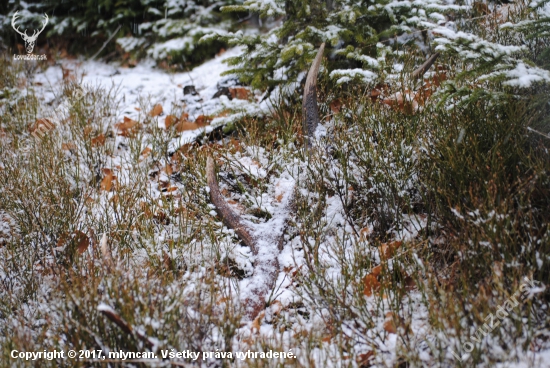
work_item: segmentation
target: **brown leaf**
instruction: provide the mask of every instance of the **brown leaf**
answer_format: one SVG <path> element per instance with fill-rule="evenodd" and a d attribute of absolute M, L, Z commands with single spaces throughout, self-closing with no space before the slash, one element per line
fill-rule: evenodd
<path fill-rule="evenodd" d="M 175 128 L 177 132 L 180 132 L 198 129 L 202 127 L 195 123 L 186 121 L 181 121 L 175 125 Z"/>
<path fill-rule="evenodd" d="M 115 128 L 122 131 L 131 129 L 135 127 L 138 123 L 138 122 L 132 119 L 125 116 L 123 122 L 115 124 Z"/>
<path fill-rule="evenodd" d="M 210 117 L 204 115 L 200 115 L 195 119 L 195 123 L 201 127 L 205 126 L 210 124 L 210 123 L 213 119 L 214 118 Z"/>
<path fill-rule="evenodd" d="M 80 254 L 84 253 L 87 249 L 88 248 L 90 243 L 88 237 L 82 232 L 77 230 L 73 233 L 75 239 L 77 243 L 77 249 L 79 253 Z"/>
<path fill-rule="evenodd" d="M 385 330 L 389 333 L 391 333 L 395 334 L 397 331 L 397 329 L 394 321 L 393 314 L 392 312 L 388 312 L 387 314 L 386 312 L 386 318 L 383 324 L 384 330 Z"/>
<path fill-rule="evenodd" d="M 382 268 L 381 264 L 380 266 L 379 264 L 378 266 L 374 267 L 371 272 L 371 274 L 375 276 L 376 277 L 377 277 L 381 274 Z"/>
<path fill-rule="evenodd" d="M 168 128 L 173 125 L 177 123 L 178 121 L 177 117 L 173 115 L 167 115 L 165 119 L 165 128 Z"/>
<path fill-rule="evenodd" d="M 371 231 L 368 227 L 364 227 L 366 228 L 362 228 L 359 232 L 360 238 L 360 240 L 366 240 L 371 232 Z"/>
<path fill-rule="evenodd" d="M 246 88 L 242 87 L 238 87 L 234 88 L 229 88 L 229 91 L 233 99 L 241 99 L 246 100 L 249 98 L 250 92 L 251 91 Z"/>
<path fill-rule="evenodd" d="M 94 129 L 90 126 L 86 126 L 84 129 L 84 137 L 88 137 L 93 130 Z"/>
<path fill-rule="evenodd" d="M 364 284 L 364 295 L 368 296 L 368 297 L 372 296 L 374 292 L 378 291 L 380 287 L 380 284 L 376 277 L 372 274 L 367 274 L 363 280 Z"/>
<path fill-rule="evenodd" d="M 337 98 L 330 103 L 330 108 L 332 112 L 336 114 L 339 113 L 342 107 L 342 101 L 338 98 Z"/>
<path fill-rule="evenodd" d="M 265 311 L 263 311 L 259 313 L 257 317 L 253 320 L 251 328 L 251 332 L 254 332 L 255 329 L 259 334 L 261 322 L 265 315 Z"/>
<path fill-rule="evenodd" d="M 362 354 L 359 354 L 356 359 L 356 361 L 360 366 L 361 368 L 366 367 L 370 367 L 371 365 L 370 361 L 374 356 L 374 351 L 371 350 L 366 353 Z"/>
<path fill-rule="evenodd" d="M 96 137 L 91 139 L 91 142 L 92 146 L 97 146 L 104 145 L 105 141 L 105 135 L 103 134 L 101 134 Z"/>
<path fill-rule="evenodd" d="M 109 191 L 112 189 L 113 183 L 116 179 L 116 175 L 115 177 L 111 169 L 104 168 L 106 169 L 103 169 L 105 175 L 100 184 L 100 189 L 107 191 Z"/>
<path fill-rule="evenodd" d="M 188 121 L 189 115 L 188 113 L 184 112 L 183 111 L 180 117 L 180 121 Z"/>
<path fill-rule="evenodd" d="M 71 142 L 67 143 L 62 143 L 62 150 L 74 150 L 76 149 L 76 145 L 74 143 L 70 143 Z"/>
<path fill-rule="evenodd" d="M 146 147 L 141 153 L 140 155 L 145 156 L 143 157 L 147 157 L 151 151 L 152 151 L 150 147 Z"/>
<path fill-rule="evenodd" d="M 395 253 L 397 249 L 401 246 L 402 242 L 403 241 L 392 241 L 394 242 L 384 243 L 379 247 L 380 257 L 382 260 L 386 260 L 392 257 Z"/>
<path fill-rule="evenodd" d="M 158 104 L 153 107 L 153 108 L 149 113 L 150 116 L 155 117 L 163 113 L 163 109 L 162 105 Z"/>
<path fill-rule="evenodd" d="M 163 251 L 163 263 L 164 267 L 168 270 L 173 270 L 173 263 L 171 258 L 166 251 Z"/>

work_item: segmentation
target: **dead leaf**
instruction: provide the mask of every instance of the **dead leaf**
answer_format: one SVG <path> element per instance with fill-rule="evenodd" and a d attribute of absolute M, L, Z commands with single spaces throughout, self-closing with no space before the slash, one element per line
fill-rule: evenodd
<path fill-rule="evenodd" d="M 87 249 L 88 248 L 90 243 L 88 237 L 82 232 L 78 230 L 74 232 L 74 236 L 77 243 L 77 249 L 79 253 L 79 254 L 83 254 Z"/>
<path fill-rule="evenodd" d="M 376 277 L 377 277 L 381 274 L 382 268 L 382 267 L 383 266 L 380 265 L 376 266 L 372 269 L 371 274 Z"/>
<path fill-rule="evenodd" d="M 254 332 L 255 329 L 259 334 L 261 322 L 265 315 L 265 311 L 263 311 L 258 314 L 258 315 L 254 320 L 252 323 L 251 330 L 251 332 Z"/>
<path fill-rule="evenodd" d="M 251 91 L 243 87 L 237 87 L 235 88 L 229 88 L 229 91 L 233 99 L 241 99 L 246 100 L 248 99 Z"/>
<path fill-rule="evenodd" d="M 368 227 L 364 227 L 366 228 L 362 228 L 359 232 L 360 238 L 360 240 L 366 240 L 371 232 L 371 231 Z"/>
<path fill-rule="evenodd" d="M 140 155 L 146 157 L 148 156 L 151 151 L 152 151 L 150 147 L 146 147 L 141 153 Z"/>
<path fill-rule="evenodd" d="M 177 132 L 180 132 L 198 129 L 202 127 L 195 123 L 186 121 L 181 121 L 175 125 L 175 128 Z"/>
<path fill-rule="evenodd" d="M 62 150 L 74 150 L 76 149 L 76 145 L 73 143 L 62 143 Z"/>
<path fill-rule="evenodd" d="M 330 103 L 330 107 L 331 111 L 335 114 L 339 113 L 342 107 L 342 101 L 338 98 L 337 98 Z"/>
<path fill-rule="evenodd" d="M 387 314 L 386 312 L 386 318 L 383 324 L 384 330 L 385 330 L 389 333 L 391 333 L 395 334 L 397 331 L 397 329 L 394 321 L 393 314 L 392 312 L 388 312 Z"/>
<path fill-rule="evenodd" d="M 216 56 L 220 56 L 224 54 L 226 52 L 225 48 L 221 48 L 216 55 Z"/>
<path fill-rule="evenodd" d="M 138 122 L 132 119 L 125 116 L 123 120 L 123 122 L 115 124 L 115 128 L 122 131 L 128 130 L 134 128 L 138 123 Z"/>
<path fill-rule="evenodd" d="M 367 274 L 363 280 L 364 284 L 364 295 L 368 296 L 368 297 L 372 296 L 374 292 L 378 291 L 380 287 L 380 283 L 377 279 L 377 277 L 372 274 Z"/>
<path fill-rule="evenodd" d="M 371 366 L 370 360 L 374 357 L 374 351 L 371 350 L 366 353 L 362 354 L 358 354 L 356 361 L 362 368 Z"/>
<path fill-rule="evenodd" d="M 105 135 L 103 134 L 101 134 L 94 138 L 92 138 L 91 142 L 92 146 L 97 146 L 104 145 L 105 141 Z"/>
<path fill-rule="evenodd" d="M 163 251 L 163 263 L 164 267 L 168 270 L 173 270 L 173 263 L 171 258 L 166 251 Z"/>
<path fill-rule="evenodd" d="M 155 117 L 163 113 L 163 109 L 162 105 L 158 104 L 153 107 L 153 108 L 149 113 L 150 116 Z"/>
<path fill-rule="evenodd" d="M 402 242 L 403 241 L 392 241 L 394 242 L 384 243 L 379 247 L 380 257 L 382 260 L 386 260 L 392 257 L 395 253 L 397 249 L 401 246 Z"/>
<path fill-rule="evenodd" d="M 165 119 L 165 128 L 168 128 L 173 125 L 177 123 L 178 121 L 177 117 L 173 115 L 167 115 Z"/>
<path fill-rule="evenodd" d="M 116 175 L 115 177 L 111 169 L 104 168 L 106 169 L 103 169 L 105 175 L 100 184 L 100 189 L 107 191 L 111 191 L 111 190 L 113 186 L 113 181 L 114 183 L 116 179 Z"/>
<path fill-rule="evenodd" d="M 90 126 L 86 126 L 84 129 L 84 137 L 88 137 L 93 130 L 94 129 Z"/>
<path fill-rule="evenodd" d="M 406 276 L 404 280 L 405 286 L 405 290 L 407 291 L 411 291 L 415 289 L 416 288 L 416 284 L 413 278 L 409 276 Z"/>
<path fill-rule="evenodd" d="M 195 123 L 201 127 L 208 125 L 209 125 L 213 118 L 208 116 L 203 115 L 200 115 L 195 119 Z"/>

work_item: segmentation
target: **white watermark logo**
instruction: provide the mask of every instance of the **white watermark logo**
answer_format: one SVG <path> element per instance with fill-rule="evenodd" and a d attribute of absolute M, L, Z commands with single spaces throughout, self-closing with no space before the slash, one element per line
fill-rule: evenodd
<path fill-rule="evenodd" d="M 34 30 L 32 35 L 30 37 L 27 33 L 27 28 L 24 32 L 20 32 L 19 27 L 16 27 L 16 22 L 19 15 L 17 10 L 13 15 L 11 24 L 13 28 L 17 33 L 21 35 L 25 43 L 25 48 L 27 52 L 27 55 L 14 55 L 14 59 L 25 60 L 45 60 L 47 56 L 43 55 L 33 55 L 32 53 L 34 49 L 35 43 L 38 37 L 42 32 L 45 28 L 48 23 L 49 19 L 47 15 L 48 14 L 44 14 L 44 19 L 42 23 L 42 29 L 38 30 Z"/>

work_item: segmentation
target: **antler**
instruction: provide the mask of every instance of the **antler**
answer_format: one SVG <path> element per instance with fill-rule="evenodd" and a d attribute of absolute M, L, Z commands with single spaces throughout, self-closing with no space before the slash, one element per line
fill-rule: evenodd
<path fill-rule="evenodd" d="M 206 171 L 207 173 L 207 182 L 210 189 L 210 195 L 212 202 L 216 207 L 217 211 L 227 226 L 234 229 L 236 234 L 240 237 L 245 244 L 250 247 L 254 254 L 257 254 L 258 249 L 257 248 L 254 240 L 246 226 L 241 221 L 240 216 L 233 211 L 225 201 L 222 196 L 219 187 L 216 177 L 214 161 L 210 155 L 207 159 Z"/>
<path fill-rule="evenodd" d="M 419 67 L 412 73 L 412 78 L 417 79 L 423 76 L 426 72 L 433 64 L 439 56 L 439 52 L 437 52 L 431 56 Z"/>
<path fill-rule="evenodd" d="M 304 89 L 302 110 L 303 114 L 303 124 L 304 134 L 307 134 L 307 144 L 308 148 L 311 147 L 311 138 L 313 136 L 319 122 L 319 117 L 316 92 L 317 77 L 324 50 L 325 43 L 322 43 L 308 73 Z"/>
<path fill-rule="evenodd" d="M 26 33 L 26 29 L 25 28 L 25 33 L 23 33 L 19 30 L 18 26 L 16 29 L 15 23 L 18 16 L 18 12 L 20 11 L 16 11 L 13 16 L 11 24 L 14 30 L 22 36 L 27 37 L 28 37 Z"/>

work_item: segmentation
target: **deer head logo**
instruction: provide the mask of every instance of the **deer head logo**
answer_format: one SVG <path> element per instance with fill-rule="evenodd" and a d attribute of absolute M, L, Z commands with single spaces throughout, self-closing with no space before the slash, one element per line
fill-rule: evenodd
<path fill-rule="evenodd" d="M 13 15 L 11 24 L 15 31 L 21 35 L 25 43 L 25 47 L 28 54 L 32 53 L 34 48 L 35 42 L 39 34 L 43 31 L 47 24 L 49 19 L 47 15 L 48 14 L 44 14 L 44 18 L 43 25 L 42 29 L 38 31 L 34 29 L 32 36 L 27 35 L 27 28 L 24 33 L 20 31 L 18 27 L 16 28 L 15 22 L 16 22 L 18 15 L 18 10 Z"/>

